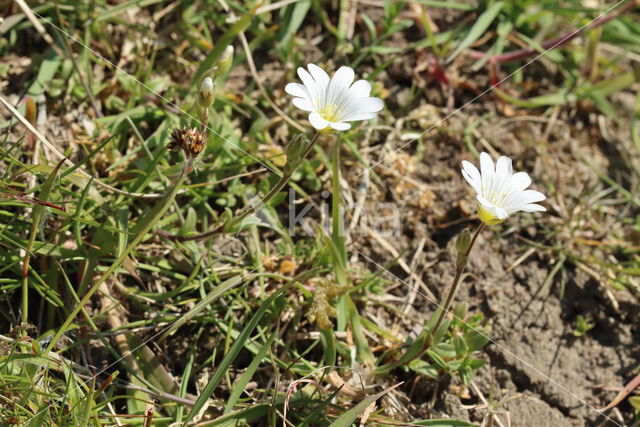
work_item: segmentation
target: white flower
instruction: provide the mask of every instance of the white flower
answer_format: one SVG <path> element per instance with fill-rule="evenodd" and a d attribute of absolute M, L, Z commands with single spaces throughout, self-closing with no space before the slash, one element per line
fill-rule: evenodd
<path fill-rule="evenodd" d="M 493 161 L 487 153 L 483 152 L 480 156 L 481 173 L 472 163 L 466 161 L 462 162 L 462 175 L 477 193 L 477 200 L 480 220 L 488 225 L 494 225 L 503 221 L 510 215 L 518 211 L 532 212 L 537 211 L 546 211 L 545 207 L 535 203 L 547 199 L 541 192 L 526 189 L 531 183 L 531 179 L 527 173 L 523 172 L 513 173 L 511 158 L 504 156 L 500 157 L 495 166 Z"/>
<path fill-rule="evenodd" d="M 294 97 L 293 103 L 296 107 L 309 112 L 309 120 L 313 127 L 319 130 L 330 128 L 341 131 L 348 130 L 352 126 L 346 122 L 370 119 L 375 117 L 377 112 L 383 109 L 384 104 L 381 99 L 369 96 L 371 91 L 371 84 L 365 80 L 359 80 L 353 83 L 355 75 L 353 68 L 345 66 L 340 67 L 331 79 L 321 68 L 313 64 L 308 64 L 308 71 L 303 68 L 299 67 L 297 73 L 304 84 L 292 83 L 286 84 L 285 91 Z"/>

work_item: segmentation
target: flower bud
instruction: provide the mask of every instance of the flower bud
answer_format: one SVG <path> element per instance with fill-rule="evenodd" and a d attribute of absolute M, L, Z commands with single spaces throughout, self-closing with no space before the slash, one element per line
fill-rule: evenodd
<path fill-rule="evenodd" d="M 214 98 L 214 82 L 212 78 L 206 75 L 202 81 L 199 88 L 198 99 L 198 104 L 201 108 L 206 110 L 208 108 L 213 104 Z"/>
<path fill-rule="evenodd" d="M 200 95 L 204 97 L 210 96 L 213 92 L 214 85 L 212 80 L 211 77 L 205 77 L 201 83 L 200 88 Z"/>
<path fill-rule="evenodd" d="M 234 49 L 232 45 L 230 45 L 225 48 L 218 61 L 217 66 L 214 71 L 215 78 L 219 78 L 224 76 L 230 69 L 233 62 L 233 57 Z"/>
<path fill-rule="evenodd" d="M 303 134 L 297 134 L 287 145 L 285 151 L 287 159 L 284 169 L 285 174 L 291 174 L 299 165 L 303 160 L 303 156 L 305 152 L 309 145 L 309 141 L 307 137 Z"/>

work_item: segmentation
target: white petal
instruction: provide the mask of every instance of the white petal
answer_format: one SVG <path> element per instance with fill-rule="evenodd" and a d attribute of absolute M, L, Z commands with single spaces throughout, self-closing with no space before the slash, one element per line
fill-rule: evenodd
<path fill-rule="evenodd" d="M 293 96 L 303 98 L 309 98 L 309 94 L 304 86 L 298 83 L 288 83 L 285 87 L 285 92 Z"/>
<path fill-rule="evenodd" d="M 501 220 L 502 220 L 506 219 L 509 215 L 507 211 L 506 210 L 499 207 L 496 207 L 495 210 L 496 216 Z"/>
<path fill-rule="evenodd" d="M 527 212 L 534 212 L 538 211 L 539 212 L 544 212 L 548 210 L 545 207 L 538 204 L 535 204 L 531 203 L 533 204 L 528 204 L 521 207 L 520 206 L 520 210 Z"/>
<path fill-rule="evenodd" d="M 384 106 L 383 102 L 378 98 L 366 97 L 368 98 L 360 98 L 352 99 L 354 98 L 345 99 L 342 107 L 337 115 L 341 121 L 347 121 L 362 120 L 359 116 L 363 114 L 370 114 L 365 118 L 368 119 L 375 117 L 375 113 L 381 110 Z"/>
<path fill-rule="evenodd" d="M 307 67 L 310 73 L 314 78 L 316 83 L 324 89 L 328 86 L 330 79 L 327 73 L 323 69 L 312 63 L 310 63 Z"/>
<path fill-rule="evenodd" d="M 493 184 L 495 172 L 494 164 L 490 156 L 485 152 L 480 153 L 480 159 L 482 183 L 482 192 L 489 194 L 493 191 Z"/>
<path fill-rule="evenodd" d="M 378 98 L 374 97 L 369 97 L 352 101 L 357 105 L 359 112 L 367 112 L 371 113 L 380 111 L 384 108 L 384 104 L 382 100 Z"/>
<path fill-rule="evenodd" d="M 357 98 L 362 98 L 369 97 L 371 90 L 371 85 L 368 81 L 364 80 L 357 80 L 349 89 L 350 95 Z"/>
<path fill-rule="evenodd" d="M 500 157 L 496 163 L 496 175 L 500 175 L 509 176 L 513 175 L 513 169 L 511 166 L 511 159 L 506 156 L 500 156 Z"/>
<path fill-rule="evenodd" d="M 529 175 L 525 172 L 518 172 L 513 174 L 511 180 L 511 191 L 519 192 L 524 190 L 531 185 L 531 179 Z"/>
<path fill-rule="evenodd" d="M 522 209 L 522 206 L 543 200 L 547 198 L 541 193 L 537 191 L 531 190 L 525 190 L 527 191 L 515 192 L 510 193 L 501 203 L 501 207 L 502 206 L 514 212 Z"/>
<path fill-rule="evenodd" d="M 546 199 L 545 195 L 538 191 L 532 190 L 527 190 L 522 192 L 522 196 L 525 201 L 525 203 L 531 203 L 541 201 Z"/>
<path fill-rule="evenodd" d="M 498 195 L 504 194 L 509 192 L 511 187 L 511 183 L 510 179 L 513 173 L 512 167 L 512 163 L 511 159 L 505 156 L 500 156 L 496 163 L 496 170 L 495 175 L 493 179 L 493 186 L 492 193 L 497 197 L 501 197 Z"/>
<path fill-rule="evenodd" d="M 353 121 L 368 120 L 376 117 L 376 113 L 369 113 L 355 112 L 357 113 L 350 114 L 345 117 L 344 116 L 341 120 L 344 122 L 349 121 Z"/>
<path fill-rule="evenodd" d="M 313 127 L 319 130 L 325 129 L 328 125 L 329 127 L 329 122 L 323 118 L 316 112 L 313 112 L 309 114 L 309 120 Z"/>
<path fill-rule="evenodd" d="M 344 90 L 348 89 L 351 85 L 355 77 L 355 73 L 353 69 L 349 67 L 345 66 L 341 66 L 336 72 L 331 80 L 332 85 L 333 83 L 338 88 Z"/>
<path fill-rule="evenodd" d="M 349 123 L 339 122 L 329 122 L 329 126 L 334 129 L 337 130 L 342 131 L 347 130 L 352 127 L 351 126 Z"/>
<path fill-rule="evenodd" d="M 336 72 L 332 78 L 326 91 L 326 97 L 323 105 L 331 105 L 338 109 L 342 110 L 349 99 L 349 94 L 348 89 L 352 82 L 355 76 L 354 70 L 349 67 L 341 66 Z"/>
<path fill-rule="evenodd" d="M 299 76 L 303 83 L 306 89 L 309 94 L 309 98 L 312 104 L 316 105 L 317 108 L 317 103 L 319 96 L 318 86 L 315 81 L 309 73 L 304 69 L 299 67 L 297 71 Z"/>
<path fill-rule="evenodd" d="M 480 173 L 476 167 L 476 166 L 471 163 L 467 161 L 462 161 L 462 168 L 463 166 L 462 173 L 464 178 L 472 187 L 477 193 L 481 193 L 482 179 Z"/>
<path fill-rule="evenodd" d="M 308 99 L 304 98 L 294 98 L 292 102 L 298 108 L 304 111 L 310 111 L 308 112 L 314 111 L 313 105 L 311 103 Z"/>
<path fill-rule="evenodd" d="M 501 156 L 498 160 L 496 164 L 496 178 L 501 181 L 505 180 L 507 178 L 511 177 L 513 173 L 512 166 L 512 160 L 505 156 Z"/>

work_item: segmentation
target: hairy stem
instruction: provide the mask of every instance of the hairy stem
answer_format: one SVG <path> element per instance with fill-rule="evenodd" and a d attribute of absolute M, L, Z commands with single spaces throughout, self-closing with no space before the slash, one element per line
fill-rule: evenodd
<path fill-rule="evenodd" d="M 477 228 L 467 249 L 464 255 L 464 262 L 457 264 L 456 271 L 453 281 L 446 299 L 443 305 L 440 306 L 441 310 L 439 317 L 432 331 L 436 333 L 441 325 L 445 315 L 448 312 L 459 285 L 462 274 L 466 265 L 466 260 L 478 236 L 484 228 L 484 223 L 481 223 L 479 227 Z"/>

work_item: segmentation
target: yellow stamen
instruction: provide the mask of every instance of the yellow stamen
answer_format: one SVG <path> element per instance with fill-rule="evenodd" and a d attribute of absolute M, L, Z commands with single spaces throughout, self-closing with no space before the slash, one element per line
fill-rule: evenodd
<path fill-rule="evenodd" d="M 319 112 L 320 116 L 326 120 L 332 122 L 337 122 L 336 113 L 337 108 L 333 105 L 327 105 L 320 111 Z"/>

